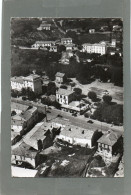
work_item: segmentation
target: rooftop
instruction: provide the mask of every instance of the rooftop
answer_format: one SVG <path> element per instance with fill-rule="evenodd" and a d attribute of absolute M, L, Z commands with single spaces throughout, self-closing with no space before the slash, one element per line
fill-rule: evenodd
<path fill-rule="evenodd" d="M 14 102 L 11 102 L 11 111 L 15 110 L 26 111 L 27 110 L 29 106 L 18 103 Z"/>
<path fill-rule="evenodd" d="M 25 78 L 22 76 L 17 77 L 15 76 L 16 77 L 11 77 L 11 81 L 14 82 L 20 83 L 23 84 L 23 80 Z"/>
<path fill-rule="evenodd" d="M 39 139 L 44 140 L 46 138 L 45 133 L 50 129 L 52 129 L 52 124 L 50 123 L 43 122 L 39 123 L 28 133 L 26 135 L 23 140 L 24 140 L 24 142 L 32 147 L 37 150 L 38 150 L 38 146 L 37 142 Z"/>
<path fill-rule="evenodd" d="M 111 131 L 106 133 L 101 137 L 101 138 L 97 140 L 97 142 L 105 144 L 112 146 L 115 144 L 121 135 L 120 133 Z"/>
<path fill-rule="evenodd" d="M 32 117 L 33 113 L 38 109 L 35 107 L 33 107 L 20 114 L 20 117 L 24 119 L 24 120 L 28 120 Z"/>
<path fill-rule="evenodd" d="M 11 166 L 11 169 L 12 177 L 35 177 L 38 171 L 38 170 L 24 168 L 13 166 Z"/>
<path fill-rule="evenodd" d="M 23 120 L 18 120 L 11 118 L 11 125 L 23 126 L 24 122 Z"/>
<path fill-rule="evenodd" d="M 61 41 L 68 40 L 72 40 L 72 38 L 61 38 Z"/>
<path fill-rule="evenodd" d="M 69 95 L 75 92 L 72 91 L 67 89 L 58 88 L 60 89 L 59 90 L 55 92 L 58 94 L 63 95 Z"/>
<path fill-rule="evenodd" d="M 18 135 L 19 137 L 19 133 L 17 133 L 13 131 L 11 131 L 11 141 L 17 137 Z"/>
<path fill-rule="evenodd" d="M 95 131 L 89 130 L 79 127 L 72 125 L 69 125 L 65 126 L 65 128 L 61 131 L 60 135 L 61 134 L 68 137 L 75 138 L 84 139 L 88 139 L 88 140 L 92 139 L 92 135 L 93 136 Z"/>
<path fill-rule="evenodd" d="M 28 76 L 24 77 L 24 80 L 27 80 L 32 81 L 36 79 L 40 78 L 40 76 L 36 74 L 31 74 Z"/>
<path fill-rule="evenodd" d="M 65 75 L 65 73 L 63 73 L 57 72 L 55 76 L 58 77 L 64 77 Z"/>
<path fill-rule="evenodd" d="M 12 155 L 24 156 L 28 158 L 35 158 L 37 154 L 37 151 L 35 150 L 31 150 L 31 146 L 27 144 L 24 142 L 23 142 L 16 148 L 12 149 L 11 154 L 12 152 Z"/>

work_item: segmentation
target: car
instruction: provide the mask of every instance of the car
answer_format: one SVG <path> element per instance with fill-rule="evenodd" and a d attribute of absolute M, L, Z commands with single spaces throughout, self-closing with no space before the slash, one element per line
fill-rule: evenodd
<path fill-rule="evenodd" d="M 72 116 L 77 117 L 77 113 L 73 113 Z"/>
<path fill-rule="evenodd" d="M 88 120 L 87 123 L 93 124 L 93 121 L 92 120 Z"/>
<path fill-rule="evenodd" d="M 56 116 L 62 118 L 63 116 L 59 114 Z"/>

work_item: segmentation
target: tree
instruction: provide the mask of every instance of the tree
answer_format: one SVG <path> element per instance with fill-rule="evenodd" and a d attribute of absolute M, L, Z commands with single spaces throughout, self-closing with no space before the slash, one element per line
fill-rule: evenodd
<path fill-rule="evenodd" d="M 96 93 L 94 91 L 90 91 L 88 92 L 88 96 L 91 100 L 95 101 L 97 97 Z"/>
<path fill-rule="evenodd" d="M 11 116 L 17 115 L 16 114 L 16 112 L 14 110 L 11 112 Z"/>
<path fill-rule="evenodd" d="M 108 104 L 112 101 L 112 97 L 109 95 L 104 95 L 103 97 L 103 101 Z"/>
<path fill-rule="evenodd" d="M 66 47 L 63 45 L 59 45 L 57 48 L 58 52 L 61 53 L 61 52 L 66 51 Z"/>
<path fill-rule="evenodd" d="M 61 85 L 60 88 L 65 89 L 67 89 L 67 86 L 65 85 Z"/>
<path fill-rule="evenodd" d="M 24 88 L 22 88 L 21 93 L 21 95 L 25 96 L 27 94 L 27 90 Z"/>
<path fill-rule="evenodd" d="M 81 95 L 82 91 L 80 88 L 74 88 L 74 91 L 76 95 Z"/>
<path fill-rule="evenodd" d="M 54 82 L 49 82 L 47 88 L 47 95 L 55 95 L 56 93 L 56 86 Z"/>

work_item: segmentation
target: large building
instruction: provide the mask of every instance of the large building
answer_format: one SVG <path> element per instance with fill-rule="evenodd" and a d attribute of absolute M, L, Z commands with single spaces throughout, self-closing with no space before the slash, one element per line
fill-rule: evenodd
<path fill-rule="evenodd" d="M 99 42 L 101 43 L 96 43 L 92 44 L 88 43 L 85 43 L 82 45 L 83 47 L 82 51 L 84 52 L 91 53 L 95 53 L 103 55 L 106 54 L 107 46 L 106 42 Z"/>
<path fill-rule="evenodd" d="M 100 137 L 101 138 L 97 140 L 98 144 L 98 154 L 102 156 L 103 156 L 105 161 L 112 161 L 112 158 L 115 153 L 116 151 L 117 153 L 117 149 L 121 147 L 118 144 L 122 137 L 121 133 L 110 131 L 107 132 Z"/>
<path fill-rule="evenodd" d="M 19 91 L 23 90 L 21 89 L 23 88 L 31 88 L 33 92 L 35 92 L 37 94 L 41 94 L 42 92 L 42 82 L 40 76 L 36 74 L 30 74 L 29 76 L 23 77 L 12 77 L 11 80 L 11 89 Z"/>
<path fill-rule="evenodd" d="M 97 138 L 98 140 L 101 135 L 101 133 L 97 130 L 95 131 L 89 130 L 79 127 L 72 125 L 68 124 L 70 125 L 67 125 L 62 129 L 60 133 L 57 137 L 57 138 L 67 142 L 74 145 L 78 145 L 91 148 L 97 143 Z"/>
<path fill-rule="evenodd" d="M 37 49 L 41 47 L 41 48 L 48 47 L 55 46 L 55 41 L 36 41 L 32 46 L 32 48 L 37 48 Z"/>
<path fill-rule="evenodd" d="M 43 20 L 39 28 L 36 29 L 38 30 L 51 30 L 51 24 L 49 24 L 44 21 Z"/>
<path fill-rule="evenodd" d="M 72 101 L 74 100 L 74 92 L 70 90 L 59 88 L 58 92 L 57 90 L 56 93 L 56 101 L 60 103 L 60 104 L 64 104 L 67 105 Z"/>

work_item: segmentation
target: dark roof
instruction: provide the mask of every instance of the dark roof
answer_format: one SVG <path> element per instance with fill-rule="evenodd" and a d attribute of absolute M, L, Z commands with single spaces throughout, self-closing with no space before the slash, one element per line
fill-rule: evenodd
<path fill-rule="evenodd" d="M 97 142 L 105 144 L 112 146 L 116 143 L 119 138 L 120 138 L 121 134 L 117 132 L 115 132 L 111 131 L 106 133 L 101 137 L 99 137 L 101 138 L 97 140 Z"/>

